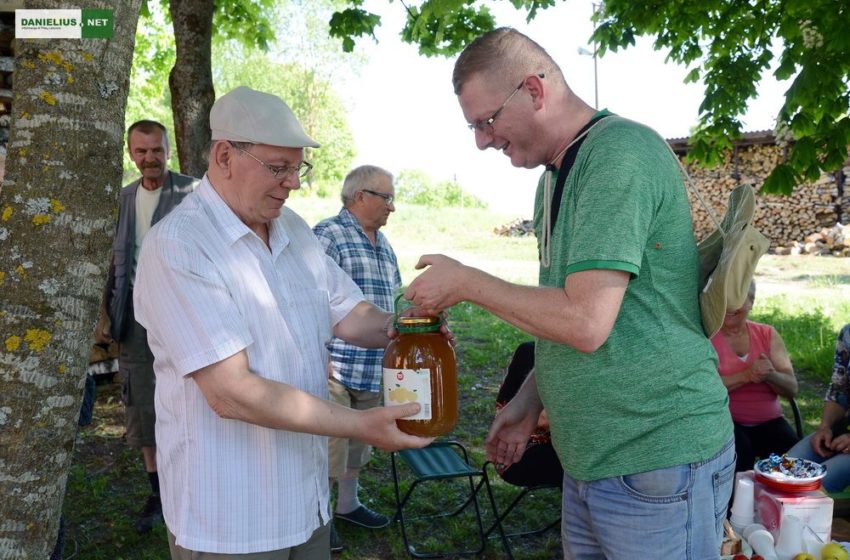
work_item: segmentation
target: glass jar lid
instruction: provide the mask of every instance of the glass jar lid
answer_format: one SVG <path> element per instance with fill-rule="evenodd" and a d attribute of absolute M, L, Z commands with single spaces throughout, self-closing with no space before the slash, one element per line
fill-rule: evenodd
<path fill-rule="evenodd" d="M 434 332 L 439 330 L 442 321 L 440 317 L 434 316 L 415 317 L 411 316 L 401 316 L 397 318 L 396 325 L 397 330 L 401 333 Z"/>

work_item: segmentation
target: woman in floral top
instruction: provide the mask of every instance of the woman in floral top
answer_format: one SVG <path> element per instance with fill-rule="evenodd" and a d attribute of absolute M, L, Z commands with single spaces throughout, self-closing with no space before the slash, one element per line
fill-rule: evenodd
<path fill-rule="evenodd" d="M 815 461 L 827 465 L 827 473 L 822 482 L 825 489 L 830 492 L 840 491 L 850 484 L 850 436 L 848 412 L 850 408 L 850 323 L 841 329 L 836 344 L 834 365 L 830 385 L 825 397 L 821 423 L 815 432 L 801 441 L 788 451 L 787 456 L 798 457 Z"/>

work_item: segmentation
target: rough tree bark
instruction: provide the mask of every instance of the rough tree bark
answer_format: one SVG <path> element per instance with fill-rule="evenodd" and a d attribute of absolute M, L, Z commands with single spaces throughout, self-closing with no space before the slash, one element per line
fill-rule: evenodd
<path fill-rule="evenodd" d="M 71 462 L 86 367 L 98 303 L 105 276 L 122 173 L 123 122 L 140 0 L 88 0 L 84 7 L 112 9 L 114 17 L 113 39 L 59 40 L 17 40 L 14 76 L 14 102 L 5 178 L 0 196 L 0 497 L 0 559 L 47 559 L 55 542 L 68 471 Z M 56 1 L 28 1 L 27 8 L 56 8 Z"/>
<path fill-rule="evenodd" d="M 209 113 L 215 98 L 211 66 L 211 46 L 213 14 L 215 6 L 214 0 L 170 0 L 170 11 L 173 23 L 176 48 L 176 60 L 169 76 L 169 83 L 180 167 L 182 173 L 198 177 L 202 177 L 206 170 L 206 148 L 210 140 Z"/>

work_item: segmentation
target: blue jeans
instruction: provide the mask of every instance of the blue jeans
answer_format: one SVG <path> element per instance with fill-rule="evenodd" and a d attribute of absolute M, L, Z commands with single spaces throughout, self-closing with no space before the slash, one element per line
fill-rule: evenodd
<path fill-rule="evenodd" d="M 786 454 L 790 457 L 801 458 L 817 462 L 826 466 L 827 473 L 822 480 L 822 485 L 827 492 L 839 492 L 845 489 L 850 483 L 850 454 L 838 453 L 829 457 L 824 457 L 818 454 L 813 448 L 810 441 L 812 436 L 810 435 L 805 438 L 793 446 Z"/>
<path fill-rule="evenodd" d="M 680 465 L 647 472 L 586 482 L 576 480 L 565 474 L 563 488 L 562 521 L 562 540 L 565 560 L 634 560 L 644 558 L 672 558 L 684 560 L 719 559 L 724 520 L 733 485 L 735 462 L 734 440 L 730 439 L 716 455 L 702 462 Z"/>

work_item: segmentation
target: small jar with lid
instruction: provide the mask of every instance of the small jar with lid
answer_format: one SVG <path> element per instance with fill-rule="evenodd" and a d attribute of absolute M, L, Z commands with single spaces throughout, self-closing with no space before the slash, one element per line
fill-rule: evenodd
<path fill-rule="evenodd" d="M 440 330 L 442 322 L 439 317 L 407 317 L 397 316 L 394 324 L 399 335 L 389 343 L 385 351 L 383 361 L 384 404 L 388 406 L 417 401 L 421 408 L 418 414 L 396 421 L 400 430 L 413 435 L 428 437 L 443 435 L 451 431 L 457 423 L 458 413 L 458 401 L 455 352 Z"/>

